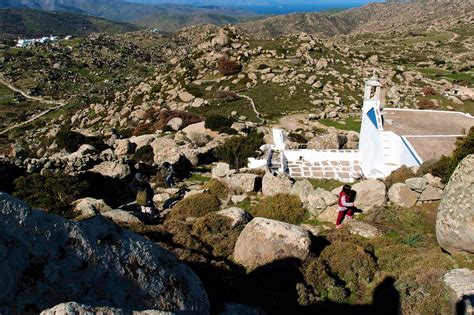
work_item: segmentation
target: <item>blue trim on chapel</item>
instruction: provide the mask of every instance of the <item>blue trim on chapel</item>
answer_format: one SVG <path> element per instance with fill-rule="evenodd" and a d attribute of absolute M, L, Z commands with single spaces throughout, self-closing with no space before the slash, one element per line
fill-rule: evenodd
<path fill-rule="evenodd" d="M 372 108 L 367 112 L 367 115 L 371 121 L 374 125 L 377 130 L 378 128 L 378 126 L 376 116 L 375 110 L 376 109 Z"/>

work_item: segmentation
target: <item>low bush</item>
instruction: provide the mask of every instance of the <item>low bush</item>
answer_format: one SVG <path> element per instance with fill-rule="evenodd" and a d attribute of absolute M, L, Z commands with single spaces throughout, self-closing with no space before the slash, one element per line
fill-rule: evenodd
<path fill-rule="evenodd" d="M 428 99 L 420 99 L 418 102 L 418 106 L 422 109 L 431 109 L 436 107 L 434 102 L 432 100 Z"/>
<path fill-rule="evenodd" d="M 267 197 L 263 199 L 251 209 L 251 214 L 255 217 L 262 217 L 285 222 L 292 224 L 298 224 L 302 222 L 306 214 L 306 210 L 304 209 L 300 199 L 296 195 L 282 194 L 278 194 L 276 195 Z"/>
<path fill-rule="evenodd" d="M 70 153 L 75 152 L 82 144 L 86 143 L 86 136 L 76 132 L 70 130 L 70 126 L 65 126 L 59 130 L 56 136 L 56 143 L 59 149 L 64 149 Z"/>
<path fill-rule="evenodd" d="M 203 187 L 203 189 L 209 190 L 209 193 L 221 199 L 223 199 L 227 197 L 229 193 L 229 190 L 227 186 L 220 181 L 216 179 L 212 179 L 206 183 Z"/>
<path fill-rule="evenodd" d="M 260 64 L 257 68 L 257 70 L 263 70 L 271 67 L 267 66 L 269 65 L 264 64 Z"/>
<path fill-rule="evenodd" d="M 401 166 L 401 167 L 393 171 L 392 172 L 385 180 L 385 186 L 386 186 L 388 190 L 393 184 L 398 183 L 404 183 L 406 179 L 416 177 L 416 175 L 412 170 L 412 169 L 404 165 Z"/>
<path fill-rule="evenodd" d="M 220 115 L 210 115 L 206 117 L 205 123 L 205 127 L 214 131 L 218 131 L 220 128 L 225 127 L 229 127 L 233 124 L 233 120 L 224 116 Z"/>
<path fill-rule="evenodd" d="M 182 200 L 175 205 L 171 213 L 171 218 L 174 219 L 184 220 L 188 217 L 201 217 L 209 213 L 214 212 L 218 210 L 220 205 L 220 200 L 214 195 L 206 193 L 202 193 L 187 197 Z"/>
<path fill-rule="evenodd" d="M 153 149 L 150 145 L 146 145 L 146 146 L 141 147 L 134 153 L 133 158 L 135 161 L 140 162 L 140 161 L 149 164 L 153 164 L 154 160 L 154 156 Z"/>
<path fill-rule="evenodd" d="M 242 65 L 239 63 L 230 59 L 229 57 L 225 56 L 219 59 L 217 63 L 217 70 L 222 74 L 227 76 L 228 75 L 232 75 L 240 73 L 242 70 Z"/>
<path fill-rule="evenodd" d="M 302 144 L 306 144 L 308 141 L 300 134 L 292 132 L 291 131 L 288 135 L 288 140 L 290 140 L 290 141 Z"/>
<path fill-rule="evenodd" d="M 238 134 L 238 131 L 232 128 L 227 126 L 222 126 L 224 127 L 219 128 L 218 133 L 219 131 L 219 134 L 236 135 Z"/>
<path fill-rule="evenodd" d="M 68 217 L 72 217 L 71 206 L 72 202 L 84 196 L 88 188 L 88 183 L 75 177 L 69 176 L 62 173 L 48 173 L 44 175 L 35 174 L 19 177 L 14 182 L 15 188 L 14 195 L 28 203 L 29 205 L 43 209 L 48 212 Z"/>
<path fill-rule="evenodd" d="M 231 227 L 232 219 L 214 213 L 210 213 L 198 219 L 193 223 L 192 233 L 208 246 L 212 248 L 212 255 L 216 257 L 228 257 L 232 255 L 236 241 L 240 233 L 240 229 L 232 229 Z"/>
<path fill-rule="evenodd" d="M 423 95 L 428 96 L 433 96 L 437 95 L 437 91 L 432 87 L 427 86 L 427 87 L 422 88 L 422 90 L 421 91 Z"/>
<path fill-rule="evenodd" d="M 214 93 L 214 98 L 219 101 L 228 102 L 230 102 L 238 99 L 240 97 L 235 93 L 230 91 L 218 90 Z"/>

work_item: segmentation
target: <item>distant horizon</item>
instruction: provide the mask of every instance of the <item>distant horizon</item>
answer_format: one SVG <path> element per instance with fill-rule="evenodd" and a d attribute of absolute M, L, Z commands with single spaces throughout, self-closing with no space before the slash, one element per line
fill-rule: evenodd
<path fill-rule="evenodd" d="M 191 5 L 200 7 L 207 6 L 215 6 L 238 9 L 260 14 L 283 14 L 309 12 L 316 12 L 335 9 L 347 9 L 361 6 L 373 2 L 386 2 L 382 0 L 369 1 L 365 0 L 347 0 L 325 1 L 312 1 L 290 0 L 236 0 L 231 2 L 222 0 L 128 0 L 131 2 L 137 3 L 160 4 L 170 4 Z"/>

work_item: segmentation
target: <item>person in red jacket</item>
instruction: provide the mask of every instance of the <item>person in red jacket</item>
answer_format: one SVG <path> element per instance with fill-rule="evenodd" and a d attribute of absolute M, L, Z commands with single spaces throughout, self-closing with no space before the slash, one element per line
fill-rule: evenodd
<path fill-rule="evenodd" d="M 346 216 L 346 214 L 348 219 L 352 219 L 353 214 L 353 210 L 354 204 L 352 199 L 351 201 L 351 186 L 347 185 L 344 185 L 339 195 L 338 202 L 339 210 L 337 219 L 336 224 L 336 228 L 340 228 L 342 222 Z"/>

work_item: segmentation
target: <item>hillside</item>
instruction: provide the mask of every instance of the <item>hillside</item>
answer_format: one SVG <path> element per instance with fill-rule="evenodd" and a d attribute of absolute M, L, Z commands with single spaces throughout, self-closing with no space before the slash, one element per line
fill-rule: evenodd
<path fill-rule="evenodd" d="M 2 31 L 0 34 L 0 40 L 10 39 L 14 39 L 18 37 L 38 37 L 52 34 L 60 36 L 68 35 L 79 36 L 84 36 L 94 32 L 121 33 L 140 30 L 140 27 L 130 24 L 115 22 L 100 18 L 78 14 L 63 12 L 53 12 L 23 9 L 0 9 L 0 28 Z"/>
<path fill-rule="evenodd" d="M 199 7 L 190 5 L 162 4 L 151 4 L 133 3 L 116 0 L 67 0 L 49 1 L 41 0 L 37 1 L 25 0 L 0 0 L 0 8 L 26 8 L 38 10 L 57 11 L 86 14 L 111 20 L 116 21 L 132 23 L 147 27 L 159 28 L 161 30 L 173 32 L 185 26 L 203 23 L 209 23 L 219 25 L 230 23 L 236 23 L 259 17 L 257 14 L 241 10 L 214 6 Z"/>
<path fill-rule="evenodd" d="M 446 20 L 461 20 L 472 14 L 474 6 L 470 1 L 457 1 L 459 2 L 431 3 L 428 11 L 425 3 L 373 3 L 360 7 L 343 11 L 330 15 L 318 13 L 302 13 L 276 16 L 260 20 L 240 24 L 239 28 L 246 33 L 259 38 L 269 38 L 282 36 L 300 32 L 314 33 L 329 36 L 354 32 L 400 30 L 400 28 L 412 28 L 416 25 L 435 25 Z"/>

